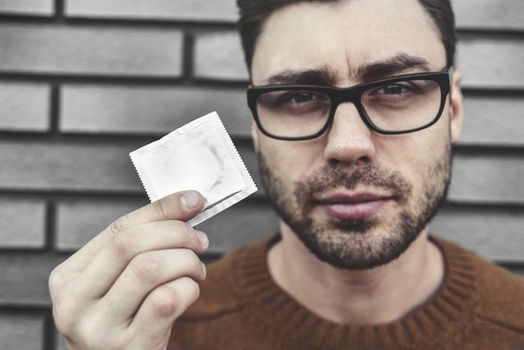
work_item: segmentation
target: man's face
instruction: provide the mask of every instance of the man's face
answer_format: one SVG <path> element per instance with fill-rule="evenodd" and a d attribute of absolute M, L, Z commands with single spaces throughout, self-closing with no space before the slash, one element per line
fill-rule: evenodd
<path fill-rule="evenodd" d="M 434 126 L 414 133 L 398 135 L 381 135 L 367 128 L 352 102 L 338 105 L 332 127 L 319 138 L 303 141 L 283 141 L 270 138 L 253 129 L 253 134 L 259 157 L 263 181 L 270 198 L 284 222 L 283 230 L 291 229 L 318 258 L 337 267 L 351 269 L 369 268 L 385 264 L 399 256 L 423 230 L 444 196 L 449 179 L 451 158 L 450 145 L 459 135 L 461 122 L 461 94 L 453 90 L 453 102 L 447 101 L 442 117 Z M 252 67 L 253 85 L 296 82 L 285 77 L 307 77 L 299 83 L 347 87 L 372 79 L 386 78 L 393 75 L 442 70 L 446 64 L 445 51 L 433 22 L 416 0 L 347 0 L 334 3 L 301 3 L 285 7 L 273 13 L 266 23 L 256 45 Z M 393 66 L 401 56 L 404 62 L 406 57 L 427 63 L 386 70 L 374 68 Z M 459 80 L 457 76 L 453 86 L 458 89 Z M 326 74 L 304 74 L 321 71 Z"/>

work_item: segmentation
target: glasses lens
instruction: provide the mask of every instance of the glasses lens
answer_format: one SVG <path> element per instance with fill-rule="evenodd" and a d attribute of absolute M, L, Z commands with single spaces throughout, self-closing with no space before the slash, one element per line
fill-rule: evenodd
<path fill-rule="evenodd" d="M 280 137 L 294 137 L 298 138 L 312 135 L 320 131 L 325 125 L 328 118 L 331 104 L 329 96 L 320 92 L 307 90 L 280 90 L 268 92 L 258 96 L 257 103 L 257 111 L 259 120 L 262 126 L 269 134 Z"/>
<path fill-rule="evenodd" d="M 362 104 L 369 118 L 375 126 L 386 131 L 405 131 L 422 127 L 431 123 L 438 115 L 442 98 L 439 84 L 435 81 L 431 80 L 406 80 L 375 86 L 364 92 L 362 96 Z"/>

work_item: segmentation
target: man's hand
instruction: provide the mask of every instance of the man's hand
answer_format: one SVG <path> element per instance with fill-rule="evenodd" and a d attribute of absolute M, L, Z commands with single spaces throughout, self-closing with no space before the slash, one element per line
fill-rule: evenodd
<path fill-rule="evenodd" d="M 203 208 L 205 199 L 194 190 L 174 194 L 132 212 L 115 221 L 71 257 L 54 269 L 49 280 L 55 323 L 71 349 L 109 350 L 114 349 L 142 349 L 155 350 L 166 349 L 173 323 L 199 296 L 199 282 L 205 279 L 205 267 L 197 255 L 207 250 L 208 242 L 205 234 L 192 228 L 186 222 L 198 214 Z"/>

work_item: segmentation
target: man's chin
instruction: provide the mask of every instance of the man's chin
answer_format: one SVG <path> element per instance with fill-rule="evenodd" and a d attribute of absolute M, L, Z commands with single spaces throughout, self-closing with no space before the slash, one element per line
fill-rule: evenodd
<path fill-rule="evenodd" d="M 375 247 L 369 245 L 370 242 L 377 241 L 376 237 L 362 237 L 365 235 L 359 234 L 360 240 L 344 243 L 344 239 L 332 237 L 327 241 L 322 240 L 314 242 L 304 242 L 309 251 L 318 259 L 338 269 L 351 270 L 364 270 L 371 269 L 385 265 L 400 257 L 409 247 L 412 242 L 411 240 L 407 241 L 385 242 L 385 246 Z M 346 249 L 347 244 L 351 244 L 353 248 L 358 247 L 358 251 L 354 249 Z"/>
<path fill-rule="evenodd" d="M 374 228 L 378 227 L 378 219 L 368 219 L 366 220 L 332 220 L 329 226 L 333 227 L 333 228 L 342 233 L 347 234 L 371 234 Z"/>
<path fill-rule="evenodd" d="M 319 211 L 315 211 L 314 213 L 310 213 L 308 220 L 303 220 L 308 223 L 300 226 L 310 232 L 317 232 L 318 234 L 327 235 L 335 233 L 342 235 L 349 235 L 353 234 L 362 235 L 369 234 L 379 228 L 380 224 L 383 220 L 383 217 L 376 215 L 370 218 L 354 220 L 341 219 L 327 215 L 323 212 Z"/>
<path fill-rule="evenodd" d="M 309 220 L 308 225 L 289 225 L 296 235 L 308 249 L 314 255 L 320 260 L 336 268 L 348 270 L 361 270 L 374 268 L 387 264 L 396 259 L 406 251 L 418 235 L 416 231 L 409 231 L 399 230 L 399 226 L 392 225 L 383 226 L 378 218 L 363 220 L 335 220 L 331 218 L 327 221 L 323 220 L 319 221 Z"/>

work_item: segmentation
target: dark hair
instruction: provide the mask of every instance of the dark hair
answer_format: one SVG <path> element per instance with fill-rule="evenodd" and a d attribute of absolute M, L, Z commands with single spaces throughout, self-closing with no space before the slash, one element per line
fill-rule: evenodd
<path fill-rule="evenodd" d="M 238 25 L 239 30 L 246 63 L 249 71 L 251 70 L 252 59 L 256 43 L 265 22 L 272 13 L 276 10 L 291 4 L 303 2 L 336 2 L 341 0 L 237 0 L 237 4 L 240 14 Z M 418 0 L 432 19 L 439 31 L 441 39 L 445 48 L 447 67 L 453 66 L 456 46 L 455 21 L 453 11 L 449 0 Z"/>

